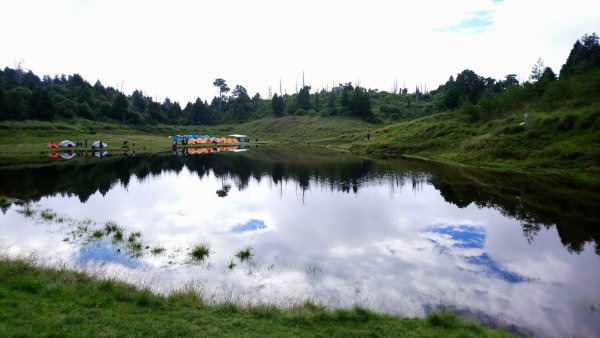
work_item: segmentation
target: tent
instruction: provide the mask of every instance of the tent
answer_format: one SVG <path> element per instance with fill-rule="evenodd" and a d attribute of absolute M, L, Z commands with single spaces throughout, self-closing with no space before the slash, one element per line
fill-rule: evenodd
<path fill-rule="evenodd" d="M 246 135 L 236 134 L 227 135 L 234 139 L 238 142 L 250 142 L 250 140 L 248 136 Z"/>
<path fill-rule="evenodd" d="M 106 143 L 102 141 L 94 141 L 96 142 L 92 143 L 92 147 L 99 148 L 104 148 L 108 147 L 107 143 Z"/>
<path fill-rule="evenodd" d="M 67 140 L 63 140 L 65 141 L 62 141 L 58 144 L 60 148 L 61 147 L 75 147 L 75 143 L 71 141 Z"/>
<path fill-rule="evenodd" d="M 108 152 L 106 151 L 102 152 L 95 152 L 94 155 L 95 157 L 102 158 L 107 156 L 108 154 Z"/>
<path fill-rule="evenodd" d="M 57 144 L 53 142 L 52 142 L 48 144 L 48 148 L 58 148 L 58 144 Z"/>
<path fill-rule="evenodd" d="M 76 156 L 76 153 L 60 153 L 60 157 L 64 159 L 70 159 Z"/>

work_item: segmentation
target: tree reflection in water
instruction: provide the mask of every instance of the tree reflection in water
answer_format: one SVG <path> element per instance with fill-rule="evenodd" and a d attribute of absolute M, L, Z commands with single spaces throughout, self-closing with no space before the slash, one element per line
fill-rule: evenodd
<path fill-rule="evenodd" d="M 34 202 L 45 196 L 62 195 L 75 195 L 84 203 L 93 193 L 100 192 L 103 196 L 115 185 L 128 186 L 132 176 L 141 181 L 148 177 L 170 172 L 179 173 L 185 168 L 201 178 L 211 173 L 221 179 L 222 185 L 216 192 L 218 197 L 227 197 L 233 185 L 240 191 L 246 189 L 251 178 L 260 181 L 267 178 L 277 185 L 292 181 L 303 193 L 314 184 L 336 191 L 359 194 L 362 188 L 372 184 L 387 184 L 392 191 L 408 183 L 417 192 L 423 184 L 431 184 L 437 189 L 446 201 L 462 208 L 473 204 L 479 207 L 490 207 L 500 210 L 504 215 L 521 221 L 524 238 L 531 243 L 542 228 L 556 227 L 562 243 L 571 252 L 580 253 L 588 242 L 594 243 L 596 253 L 600 255 L 600 218 L 600 196 L 597 192 L 597 187 L 584 186 L 553 177 L 542 177 L 490 172 L 474 169 L 436 164 L 412 160 L 369 160 L 313 148 L 309 149 L 282 149 L 265 147 L 258 151 L 250 151 L 239 153 L 200 154 L 177 157 L 166 155 L 139 155 L 135 157 L 115 157 L 96 162 L 75 159 L 69 162 L 39 167 L 0 170 L 0 196 L 7 196 L 29 202 Z M 4 203 L 1 210 L 6 211 Z"/>

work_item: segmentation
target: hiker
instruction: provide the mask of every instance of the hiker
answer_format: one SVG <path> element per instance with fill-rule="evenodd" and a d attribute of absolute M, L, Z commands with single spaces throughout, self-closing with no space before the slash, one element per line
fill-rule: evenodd
<path fill-rule="evenodd" d="M 84 140 L 84 144 L 86 148 L 88 145 L 88 140 L 86 140 L 88 139 Z"/>
<path fill-rule="evenodd" d="M 528 115 L 527 110 L 525 114 L 524 113 L 524 118 L 523 122 L 522 122 L 518 125 L 523 126 L 527 126 L 528 120 Z"/>
<path fill-rule="evenodd" d="M 367 134 L 367 140 L 370 140 L 370 131 L 368 131 Z"/>

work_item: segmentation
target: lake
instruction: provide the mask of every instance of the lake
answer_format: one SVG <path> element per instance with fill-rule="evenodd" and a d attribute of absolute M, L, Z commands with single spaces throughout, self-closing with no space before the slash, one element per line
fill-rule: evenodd
<path fill-rule="evenodd" d="M 172 154 L 127 156 L 113 151 L 99 156 L 49 156 L 47 165 L 0 170 L 0 194 L 19 200 L 2 206 L 0 218 L 0 252 L 12 257 L 33 255 L 42 264 L 61 264 L 125 280 L 164 293 L 183 287 L 196 288 L 210 302 L 292 305 L 308 299 L 331 307 L 363 306 L 380 312 L 420 317 L 435 309 L 448 308 L 481 323 L 538 336 L 568 336 L 591 337 L 600 335 L 600 195 L 595 189 L 557 178 L 498 173 L 410 160 L 371 160 L 314 148 L 287 149 L 266 146 L 215 152 L 195 150 Z"/>

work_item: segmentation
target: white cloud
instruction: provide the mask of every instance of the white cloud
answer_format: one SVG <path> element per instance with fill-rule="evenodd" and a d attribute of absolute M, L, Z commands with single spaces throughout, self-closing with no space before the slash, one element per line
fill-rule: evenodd
<path fill-rule="evenodd" d="M 427 1 L 308 1 L 274 0 L 246 1 L 236 0 L 201 2 L 195 1 L 45 1 L 3 1 L 0 8 L 5 15 L 0 25 L 3 36 L 0 66 L 14 67 L 16 58 L 23 58 L 26 66 L 38 74 L 79 73 L 92 83 L 99 78 L 105 85 L 118 86 L 123 80 L 126 93 L 138 88 L 162 100 L 167 96 L 186 103 L 198 96 L 208 100 L 217 93 L 211 82 L 218 77 L 224 77 L 231 87 L 241 83 L 252 93 L 266 94 L 269 86 L 278 89 L 280 76 L 287 92 L 293 92 L 304 71 L 307 83 L 315 88 L 334 83 L 360 81 L 363 86 L 387 90 L 395 78 L 410 89 L 421 83 L 433 88 L 467 67 L 482 75 L 501 78 L 508 73 L 519 73 L 524 79 L 539 56 L 558 73 L 574 41 L 585 33 L 597 31 L 600 25 L 600 2 L 583 0 L 560 2 L 507 0 L 498 3 L 490 0 Z M 459 29 L 454 32 L 443 32 L 444 28 L 456 27 L 477 16 L 489 19 L 487 29 Z"/>

